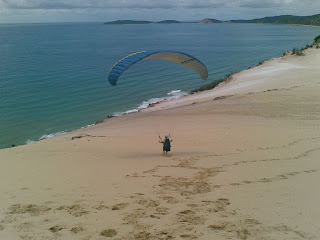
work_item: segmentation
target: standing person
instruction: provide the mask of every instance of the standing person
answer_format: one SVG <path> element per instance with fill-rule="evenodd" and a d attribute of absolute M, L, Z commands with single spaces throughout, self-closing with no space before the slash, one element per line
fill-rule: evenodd
<path fill-rule="evenodd" d="M 167 134 L 165 137 L 165 138 L 164 142 L 160 137 L 161 141 L 158 142 L 163 143 L 163 153 L 167 154 L 167 151 L 168 153 L 171 149 L 171 145 L 172 139 L 171 140 Z"/>

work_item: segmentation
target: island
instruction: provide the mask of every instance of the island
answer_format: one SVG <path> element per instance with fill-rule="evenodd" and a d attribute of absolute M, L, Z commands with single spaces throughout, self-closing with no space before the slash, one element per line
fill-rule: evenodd
<path fill-rule="evenodd" d="M 118 25 L 129 24 L 153 24 L 153 22 L 149 21 L 145 21 L 129 20 L 116 20 L 118 21 L 105 22 L 104 24 Z"/>
<path fill-rule="evenodd" d="M 164 20 L 156 23 L 161 24 L 172 24 L 183 23 L 176 20 Z"/>
<path fill-rule="evenodd" d="M 215 19 L 206 18 L 202 20 L 197 23 L 205 24 L 218 23 L 222 23 L 222 21 Z"/>

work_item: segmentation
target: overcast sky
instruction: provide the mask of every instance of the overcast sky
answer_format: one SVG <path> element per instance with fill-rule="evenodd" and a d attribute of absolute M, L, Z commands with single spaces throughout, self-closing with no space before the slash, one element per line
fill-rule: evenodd
<path fill-rule="evenodd" d="M 320 0 L 0 0 L 0 23 L 24 23 L 47 22 L 100 22 L 129 19 L 136 20 L 144 20 L 157 21 L 169 19 L 184 21 L 201 20 L 205 18 L 213 18 L 221 20 L 244 19 L 250 19 L 268 16 L 283 15 L 297 15 L 301 16 L 319 14 L 320 12 Z"/>

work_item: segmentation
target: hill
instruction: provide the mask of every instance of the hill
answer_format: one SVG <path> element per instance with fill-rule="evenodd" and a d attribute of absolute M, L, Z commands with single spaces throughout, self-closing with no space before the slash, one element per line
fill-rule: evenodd
<path fill-rule="evenodd" d="M 320 14 L 316 14 L 318 15 L 308 16 L 300 16 L 286 15 L 270 17 L 259 18 L 251 20 L 232 20 L 228 22 L 237 23 L 260 23 L 279 24 L 292 24 L 311 25 L 320 26 Z"/>
<path fill-rule="evenodd" d="M 156 23 L 163 24 L 174 24 L 181 23 L 181 22 L 174 20 L 164 20 Z"/>
<path fill-rule="evenodd" d="M 198 22 L 199 23 L 205 24 L 212 23 L 222 23 L 222 21 L 215 19 L 205 18 L 207 19 L 204 19 Z"/>

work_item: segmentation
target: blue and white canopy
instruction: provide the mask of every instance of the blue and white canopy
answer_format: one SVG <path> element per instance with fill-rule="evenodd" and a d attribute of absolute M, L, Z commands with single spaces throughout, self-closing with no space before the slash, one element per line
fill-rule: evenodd
<path fill-rule="evenodd" d="M 111 85 L 115 86 L 120 75 L 131 66 L 141 60 L 153 59 L 157 59 L 171 61 L 182 65 L 196 72 L 200 75 L 203 80 L 207 79 L 208 73 L 206 66 L 204 64 L 194 57 L 185 53 L 179 52 L 157 51 L 142 51 L 140 52 L 133 53 L 125 57 L 120 60 L 111 68 L 109 73 L 108 80 Z"/>

